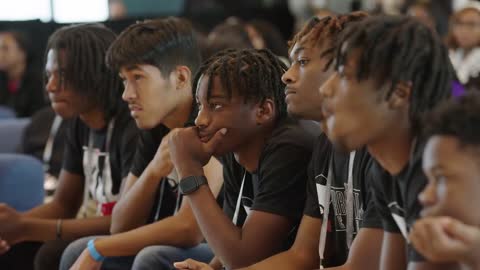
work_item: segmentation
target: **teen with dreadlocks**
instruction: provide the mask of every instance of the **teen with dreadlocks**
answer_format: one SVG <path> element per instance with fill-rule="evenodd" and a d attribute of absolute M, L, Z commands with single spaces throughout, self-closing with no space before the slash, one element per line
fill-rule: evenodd
<path fill-rule="evenodd" d="M 107 62 L 113 69 L 118 71 L 124 83 L 123 99 L 128 103 L 133 117 L 138 127 L 142 129 L 134 161 L 120 200 L 113 211 L 111 230 L 115 234 L 108 237 L 95 237 L 80 239 L 68 247 L 62 258 L 61 269 L 69 269 L 74 264 L 74 269 L 156 269 L 170 269 L 173 262 L 190 257 L 207 262 L 214 256 L 207 245 L 202 243 L 203 237 L 188 203 L 177 198 L 170 185 L 175 178 L 172 167 L 167 141 L 169 130 L 192 124 L 197 114 L 192 93 L 192 83 L 193 75 L 200 65 L 200 52 L 190 23 L 184 19 L 172 18 L 164 19 L 143 21 L 132 25 L 123 31 L 110 47 L 107 56 Z M 213 158 L 206 169 L 213 192 L 217 195 L 221 187 L 221 164 Z"/>
<path fill-rule="evenodd" d="M 288 250 L 249 267 L 246 269 L 313 269 L 319 267 L 321 256 L 323 267 L 330 267 L 344 265 L 342 269 L 361 266 L 367 269 L 378 269 L 378 261 L 371 254 L 375 255 L 381 245 L 382 233 L 380 220 L 374 209 L 370 194 L 366 172 L 371 160 L 365 149 L 357 152 L 354 158 L 339 151 L 334 151 L 325 134 L 321 134 L 316 140 L 308 171 L 307 194 L 307 203 L 298 233 L 294 245 Z M 347 25 L 364 19 L 367 14 L 359 12 L 345 15 L 328 17 L 321 20 L 313 17 L 289 43 L 290 47 L 290 56 L 292 64 L 282 77 L 286 85 L 286 100 L 288 113 L 296 118 L 309 119 L 321 122 L 323 118 L 320 105 L 321 101 L 318 89 L 333 71 L 332 59 L 337 38 Z M 325 194 L 316 190 L 332 193 L 332 202 L 329 206 L 328 221 L 322 225 L 330 224 L 330 229 L 321 233 Z M 187 264 L 206 270 L 205 266 L 190 260 L 176 265 L 180 269 Z M 349 172 L 352 174 L 352 188 L 347 190 Z M 331 184 L 327 188 L 324 182 L 331 173 Z M 334 165 L 332 172 L 328 172 L 331 158 Z M 353 166 L 348 166 L 351 160 Z M 318 250 L 321 244 L 322 251 Z M 351 198 L 356 200 L 346 200 Z"/>
<path fill-rule="evenodd" d="M 452 70 L 447 51 L 435 34 L 422 24 L 406 17 L 372 17 L 352 26 L 342 34 L 335 59 L 335 72 L 320 89 L 322 100 L 322 110 L 325 117 L 322 126 L 328 137 L 337 147 L 350 151 L 366 146 L 375 161 L 371 169 L 375 204 L 381 216 L 384 230 L 380 269 L 408 269 L 427 269 L 448 269 L 423 260 L 409 244 L 407 234 L 413 223 L 417 218 L 421 208 L 417 196 L 426 184 L 426 178 L 421 169 L 423 140 L 420 136 L 419 119 L 440 102 L 449 98 L 451 90 Z M 405 252 L 408 244 L 408 254 Z"/>
<path fill-rule="evenodd" d="M 427 142 L 423 156 L 423 169 L 428 178 L 428 184 L 420 195 L 419 198 L 424 208 L 422 212 L 422 218 L 414 224 L 410 237 L 414 246 L 423 254 L 433 261 L 447 262 L 451 261 L 458 262 L 464 266 L 462 269 L 480 269 L 480 213 L 471 207 L 480 205 L 480 183 L 479 179 L 480 171 L 480 125 L 480 95 L 476 93 L 471 93 L 456 100 L 452 100 L 438 107 L 425 121 Z"/>
<path fill-rule="evenodd" d="M 63 166 L 59 178 L 59 184 L 52 201 L 24 213 L 18 213 L 7 205 L 0 205 L 0 235 L 9 246 L 1 245 L 0 252 L 5 253 L 10 245 L 12 249 L 0 258 L 0 264 L 7 269 L 33 269 L 33 252 L 28 255 L 17 253 L 15 244 L 27 241 L 46 242 L 37 254 L 35 261 L 35 269 L 57 269 L 61 254 L 69 241 L 83 236 L 108 233 L 110 225 L 110 211 L 117 199 L 122 181 L 127 175 L 134 153 L 134 144 L 138 135 L 135 124 L 129 116 L 127 107 L 120 101 L 121 82 L 115 74 L 106 67 L 105 56 L 108 48 L 115 38 L 115 34 L 104 26 L 95 24 L 65 26 L 52 34 L 47 44 L 45 69 L 46 77 L 46 90 L 49 94 L 53 110 L 64 118 L 74 118 L 67 132 Z M 79 219 L 75 218 L 82 203 L 85 207 L 91 196 L 97 203 L 97 212 L 99 216 Z"/>
<path fill-rule="evenodd" d="M 294 236 L 304 204 L 306 171 L 317 126 L 310 122 L 300 123 L 287 117 L 283 84 L 280 78 L 286 68 L 284 64 L 268 50 L 245 49 L 224 51 L 209 59 L 202 67 L 196 77 L 196 97 L 200 108 L 195 127 L 179 130 L 170 137 L 171 156 L 181 180 L 179 184 L 181 192 L 188 198 L 204 236 L 217 257 L 228 270 L 249 265 L 289 247 Z M 224 168 L 224 211 L 218 206 L 208 186 L 204 185 L 206 181 L 202 167 L 212 155 L 221 157 Z M 219 269 L 217 264 L 212 268 Z"/>

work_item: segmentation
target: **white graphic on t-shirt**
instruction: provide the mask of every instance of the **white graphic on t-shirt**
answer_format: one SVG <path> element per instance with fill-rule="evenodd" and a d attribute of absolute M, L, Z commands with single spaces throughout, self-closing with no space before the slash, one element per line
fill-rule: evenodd
<path fill-rule="evenodd" d="M 111 172 L 110 158 L 108 153 L 102 152 L 97 148 L 93 148 L 92 159 L 91 163 L 94 168 L 88 168 L 88 147 L 83 147 L 83 161 L 84 175 L 91 173 L 92 176 L 89 185 L 89 194 L 92 198 L 100 204 L 117 201 L 118 194 L 112 194 L 113 186 L 113 182 Z"/>

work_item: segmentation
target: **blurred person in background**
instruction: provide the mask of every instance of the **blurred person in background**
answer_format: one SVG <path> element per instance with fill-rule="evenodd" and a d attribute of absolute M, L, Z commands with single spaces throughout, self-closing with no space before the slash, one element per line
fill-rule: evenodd
<path fill-rule="evenodd" d="M 33 58 L 29 46 L 29 40 L 25 34 L 17 31 L 4 31 L 0 33 L 0 105 L 8 106 L 13 109 L 18 117 L 28 117 L 41 108 L 46 105 L 41 74 L 39 70 L 35 70 L 33 63 Z"/>
<path fill-rule="evenodd" d="M 452 16 L 450 26 L 450 32 L 447 38 L 447 44 L 450 50 L 450 57 L 457 76 L 461 84 L 463 84 L 468 91 L 476 90 L 480 90 L 480 16 L 480 2 L 471 1 Z"/>

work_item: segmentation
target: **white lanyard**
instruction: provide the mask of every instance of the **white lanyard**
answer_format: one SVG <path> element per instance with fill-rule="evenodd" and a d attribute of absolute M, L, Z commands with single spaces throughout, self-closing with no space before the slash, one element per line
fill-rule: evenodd
<path fill-rule="evenodd" d="M 57 115 L 56 114 L 50 130 L 49 136 L 46 142 L 43 154 L 43 160 L 44 172 L 48 172 L 50 168 L 50 163 L 53 151 L 53 146 L 55 138 L 55 137 L 62 122 L 62 118 Z"/>
<path fill-rule="evenodd" d="M 94 152 L 93 145 L 94 144 L 93 139 L 93 131 L 91 128 L 89 134 L 88 146 L 86 155 L 86 165 L 84 169 L 85 179 L 84 194 L 83 205 L 85 213 L 87 213 L 87 208 L 89 195 L 89 191 L 90 185 L 93 181 L 93 173 L 94 169 L 93 162 L 93 156 Z M 109 121 L 106 138 L 105 153 L 109 156 L 109 148 L 111 141 L 115 121 L 115 117 Z M 103 181 L 105 165 L 104 164 L 104 169 L 100 172 L 102 181 Z M 105 160 L 107 161 L 107 157 Z"/>
<path fill-rule="evenodd" d="M 237 225 L 240 208 L 243 192 L 245 180 L 247 171 L 245 169 L 245 171 L 241 185 L 241 186 L 238 197 L 234 214 L 232 221 L 235 224 L 233 225 Z"/>
<path fill-rule="evenodd" d="M 330 196 L 331 186 L 333 175 L 333 152 L 329 164 L 326 186 L 324 190 L 325 194 L 323 203 L 324 209 L 322 224 L 320 234 L 319 247 L 320 265 L 321 270 L 322 268 L 322 262 L 324 258 L 324 254 L 327 234 L 329 213 L 330 207 Z M 347 192 L 347 209 L 346 213 L 347 219 L 347 244 L 350 249 L 351 241 L 353 238 L 353 166 L 355 154 L 355 151 L 350 153 L 349 164 L 348 168 L 349 168 L 346 194 Z"/>

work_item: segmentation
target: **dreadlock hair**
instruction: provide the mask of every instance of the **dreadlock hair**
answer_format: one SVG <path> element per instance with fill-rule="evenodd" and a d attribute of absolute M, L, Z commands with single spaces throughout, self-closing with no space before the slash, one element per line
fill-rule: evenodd
<path fill-rule="evenodd" d="M 320 19 L 317 17 L 312 17 L 297 33 L 292 40 L 288 41 L 289 50 L 289 54 L 296 44 L 308 45 L 320 48 L 325 48 L 320 57 L 329 57 L 330 59 L 324 68 L 324 72 L 329 68 L 334 58 L 335 46 L 337 42 L 337 38 L 342 31 L 349 25 L 352 23 L 360 21 L 368 17 L 368 14 L 364 12 L 353 12 L 344 15 L 328 16 L 324 18 Z"/>
<path fill-rule="evenodd" d="M 205 62 L 200 68 L 194 79 L 194 85 L 198 86 L 200 78 L 208 76 L 208 81 L 207 100 L 211 95 L 213 78 L 216 76 L 220 79 L 221 85 L 229 99 L 233 96 L 233 91 L 243 98 L 245 103 L 249 102 L 262 103 L 269 97 L 274 101 L 277 113 L 276 120 L 284 118 L 287 114 L 284 91 L 284 87 L 281 77 L 288 67 L 270 51 L 266 49 L 257 50 L 253 49 L 227 49 L 214 55 Z"/>
<path fill-rule="evenodd" d="M 478 150 L 480 150 L 480 125 L 477 124 L 480 123 L 480 94 L 472 92 L 458 98 L 450 100 L 441 104 L 430 113 L 427 116 L 424 121 L 425 129 L 424 133 L 427 138 L 435 135 L 444 135 L 456 137 L 462 146 L 474 147 Z"/>
<path fill-rule="evenodd" d="M 376 80 L 378 86 L 383 86 L 386 82 L 391 83 L 390 87 L 378 87 L 385 92 L 385 99 L 390 98 L 398 82 L 411 82 L 412 86 L 410 98 L 409 117 L 414 135 L 420 131 L 420 120 L 426 112 L 430 111 L 441 101 L 449 98 L 451 94 L 451 84 L 454 72 L 449 58 L 448 51 L 436 34 L 426 26 L 414 19 L 402 16 L 375 16 L 350 26 L 341 34 L 335 56 L 336 70 L 345 65 L 354 50 L 359 51 L 359 59 L 356 65 L 357 72 L 356 76 L 359 81 L 370 78 Z"/>
<path fill-rule="evenodd" d="M 201 64 L 200 50 L 197 43 L 193 29 L 189 21 L 180 18 L 168 17 L 169 18 L 142 21 L 132 25 L 125 29 L 113 43 L 109 49 L 107 55 L 107 62 L 108 66 L 117 71 L 122 67 L 146 64 L 155 66 L 161 71 L 163 76 L 167 75 L 179 65 L 183 65 L 188 66 L 193 75 Z"/>
<path fill-rule="evenodd" d="M 65 67 L 63 74 L 60 79 L 61 87 L 67 84 L 72 87 L 72 90 L 84 96 L 95 106 L 102 109 L 106 120 L 110 119 L 118 110 L 124 104 L 121 98 L 123 86 L 121 81 L 118 75 L 107 67 L 105 63 L 105 56 L 108 48 L 114 40 L 116 36 L 113 31 L 101 24 L 80 24 L 76 25 L 66 26 L 55 31 L 49 38 L 44 58 L 46 63 L 48 51 L 52 50 L 65 52 L 65 57 L 57 59 L 59 66 Z"/>

